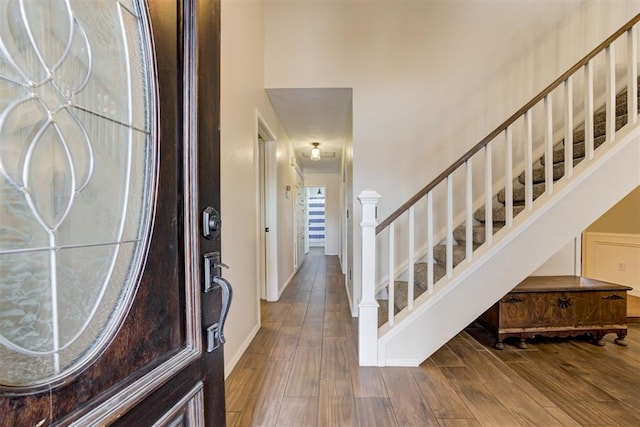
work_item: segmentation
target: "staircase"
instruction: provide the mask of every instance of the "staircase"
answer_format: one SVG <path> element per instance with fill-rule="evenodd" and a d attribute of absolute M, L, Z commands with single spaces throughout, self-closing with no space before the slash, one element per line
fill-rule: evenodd
<path fill-rule="evenodd" d="M 466 259 L 466 225 L 461 225 L 453 230 L 453 238 L 456 244 L 453 248 L 453 267 L 455 268 Z M 492 214 L 494 234 L 504 227 L 506 216 L 506 189 L 501 189 L 496 196 Z M 485 224 L 485 207 L 480 207 L 474 214 L 474 218 L 478 225 L 473 225 L 472 238 L 474 251 L 485 243 L 486 233 Z M 545 159 L 543 155 L 534 163 L 540 167 L 533 169 L 532 177 L 533 200 L 545 193 Z M 586 150 L 584 124 L 575 128 L 573 136 L 573 166 L 577 165 L 585 159 Z M 514 205 L 513 216 L 515 217 L 525 209 L 525 174 L 523 171 L 514 183 L 514 187 L 512 192 Z M 606 140 L 606 109 L 603 107 L 594 114 L 594 148 L 598 149 Z M 414 298 L 418 297 L 427 291 L 427 262 L 414 263 Z M 555 144 L 553 152 L 553 182 L 560 180 L 565 174 L 564 160 L 565 152 L 563 139 Z M 446 276 L 446 244 L 440 244 L 434 247 L 434 283 Z M 625 89 L 616 95 L 615 126 L 616 130 L 620 130 L 627 122 L 627 90 Z M 395 285 L 394 311 L 396 315 L 407 307 L 408 281 L 396 280 Z M 388 319 L 388 310 L 387 299 L 379 300 L 380 307 L 378 317 L 378 323 L 381 327 Z M 637 82 L 640 86 L 640 77 Z"/>
<path fill-rule="evenodd" d="M 616 93 L 615 62 L 612 45 L 620 37 L 627 37 L 627 45 L 637 46 L 635 25 L 640 19 L 640 14 L 564 74 L 378 226 L 375 219 L 375 206 L 379 197 L 375 192 L 362 192 L 360 199 L 363 205 L 363 279 L 360 309 L 360 365 L 417 366 L 564 246 L 613 205 L 640 184 L 640 129 L 638 117 L 638 88 L 637 49 L 628 49 L 626 88 Z M 584 112 L 575 112 L 572 108 L 572 79 L 575 73 L 585 71 Z M 606 93 L 594 93 L 593 58 L 606 53 Z M 524 145 L 524 171 L 513 166 L 512 146 L 522 144 L 521 135 L 512 138 L 512 130 L 518 127 L 527 129 Z M 484 194 L 476 194 L 472 164 L 473 156 L 484 156 Z M 532 141 L 533 107 L 544 102 L 545 114 L 537 129 L 544 128 L 544 141 Z M 553 119 L 552 98 L 563 90 L 565 96 L 564 123 L 559 126 Z M 492 163 L 497 144 L 503 144 L 506 176 L 493 177 Z M 426 222 L 426 251 L 415 251 L 416 229 Z M 385 240 L 389 255 L 384 255 L 371 266 L 367 261 L 376 254 L 376 245 Z M 453 211 L 454 193 L 466 193 L 465 212 Z M 453 189 L 453 173 L 466 175 L 466 187 Z M 435 188 L 445 188 L 446 200 L 433 204 Z M 414 219 L 416 209 L 426 200 L 426 218 Z M 446 228 L 434 230 L 434 219 L 446 217 Z M 379 278 L 385 266 L 391 278 Z M 594 97 L 601 100 L 598 109 L 593 109 Z M 385 295 L 394 306 L 389 309 Z M 582 124 L 576 117 L 588 118 Z M 497 139 L 504 134 L 504 142 Z M 628 110 L 636 112 L 629 117 Z"/>

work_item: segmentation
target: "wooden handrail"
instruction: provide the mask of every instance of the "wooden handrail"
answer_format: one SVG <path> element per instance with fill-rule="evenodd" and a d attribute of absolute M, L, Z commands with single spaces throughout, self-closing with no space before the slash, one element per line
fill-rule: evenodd
<path fill-rule="evenodd" d="M 390 224 L 444 180 L 448 176 L 464 164 L 468 160 L 519 118 L 523 115 L 549 94 L 561 84 L 623 34 L 631 29 L 636 23 L 640 21 L 640 14 L 638 14 L 604 41 L 577 63 L 559 77 L 536 96 L 505 121 L 444 171 L 390 215 L 376 227 L 376 234 L 378 234 Z"/>

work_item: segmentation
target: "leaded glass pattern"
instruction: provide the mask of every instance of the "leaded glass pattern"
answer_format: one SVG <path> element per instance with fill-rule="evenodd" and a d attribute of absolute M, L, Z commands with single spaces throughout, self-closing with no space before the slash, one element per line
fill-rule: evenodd
<path fill-rule="evenodd" d="M 146 255 L 153 214 L 156 174 L 155 101 L 149 31 L 139 0 L 0 0 L 0 361 L 0 388 L 18 390 L 58 381 L 79 370 L 108 344 L 130 306 Z"/>

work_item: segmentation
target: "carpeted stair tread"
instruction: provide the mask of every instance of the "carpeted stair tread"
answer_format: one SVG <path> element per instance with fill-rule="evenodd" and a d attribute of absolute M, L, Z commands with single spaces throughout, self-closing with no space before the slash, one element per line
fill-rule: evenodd
<path fill-rule="evenodd" d="M 600 137 L 605 135 L 606 131 L 606 121 L 602 121 L 600 122 L 594 123 L 594 138 Z M 574 131 L 573 144 L 585 141 L 585 135 L 584 126 L 581 126 L 580 128 Z M 618 130 L 624 126 L 627 122 L 627 114 L 620 116 L 616 117 L 616 130 Z"/>
<path fill-rule="evenodd" d="M 397 314 L 407 306 L 408 282 L 404 281 L 396 281 L 394 291 L 394 313 Z M 414 279 L 414 293 L 413 298 L 416 299 L 421 295 L 427 290 L 426 284 L 424 288 L 420 287 Z M 435 282 L 435 269 L 434 271 L 434 284 Z"/>
<path fill-rule="evenodd" d="M 506 220 L 506 208 L 503 206 L 499 207 L 494 207 L 492 213 L 493 223 L 504 223 Z M 486 222 L 485 221 L 485 208 L 481 206 L 474 214 L 474 218 L 482 223 Z M 513 215 L 514 217 L 524 210 L 524 206 L 513 205 Z"/>
<path fill-rule="evenodd" d="M 616 107 L 623 106 L 624 104 L 625 108 L 627 103 L 627 93 L 626 88 L 622 91 L 616 95 Z M 638 91 L 638 99 L 640 99 L 640 91 Z M 638 102 L 639 111 L 640 113 L 640 102 Z M 626 113 L 626 107 L 625 109 L 624 112 Z M 640 81 L 639 79 L 639 83 L 640 85 Z"/>
<path fill-rule="evenodd" d="M 424 290 L 427 290 L 427 276 L 428 268 L 427 263 L 423 262 L 415 263 L 414 270 L 414 281 L 417 286 Z M 434 269 L 434 284 L 438 282 L 441 278 L 445 276 L 446 272 L 446 268 L 441 265 L 434 263 L 433 267 Z"/>
<path fill-rule="evenodd" d="M 381 299 L 377 300 L 378 304 L 379 304 L 378 313 L 378 327 L 380 327 L 388 321 L 388 300 L 384 299 Z"/>
<path fill-rule="evenodd" d="M 424 293 L 428 289 L 427 282 L 427 263 L 415 263 L 414 284 L 414 300 Z M 407 306 L 408 281 L 395 281 L 394 292 L 394 311 L 396 314 Z M 446 275 L 446 268 L 440 265 L 434 263 L 434 284 Z M 384 307 L 388 307 L 388 304 Z"/>
<path fill-rule="evenodd" d="M 486 230 L 484 225 L 477 225 L 472 227 L 472 237 L 474 245 L 481 245 L 485 243 L 486 234 Z M 464 247 L 466 242 L 466 225 L 461 225 L 455 229 L 453 235 L 455 241 L 460 245 Z M 502 228 L 503 224 L 498 222 L 494 225 L 493 230 L 493 235 Z"/>
<path fill-rule="evenodd" d="M 513 200 L 514 204 L 525 203 L 525 187 L 519 187 L 513 189 Z M 543 182 L 541 183 L 537 183 L 532 186 L 533 190 L 533 198 L 534 200 L 544 193 L 545 189 L 545 183 Z M 504 204 L 506 201 L 506 193 L 505 188 L 498 193 L 497 198 L 499 202 Z"/>
<path fill-rule="evenodd" d="M 443 244 L 434 246 L 434 258 L 438 264 L 444 267 L 446 266 L 446 245 Z M 466 258 L 466 250 L 465 246 L 457 245 L 453 245 L 453 266 L 455 267 Z"/>
<path fill-rule="evenodd" d="M 395 281 L 394 306 L 394 311 L 396 314 L 407 306 L 407 294 L 408 282 L 404 281 Z M 414 299 L 420 295 L 416 292 L 421 292 L 419 293 L 425 292 L 414 286 Z"/>
<path fill-rule="evenodd" d="M 534 184 L 541 183 L 545 183 L 545 167 L 541 167 L 533 170 L 532 173 L 532 180 Z M 553 181 L 558 180 L 564 176 L 564 162 L 560 163 L 553 164 Z M 525 174 L 524 172 L 519 175 L 518 180 L 521 184 L 525 185 Z M 578 164 L 583 158 L 574 159 L 574 166 Z"/>
<path fill-rule="evenodd" d="M 573 144 L 573 159 L 582 159 L 585 155 L 585 143 L 586 142 L 583 141 Z M 554 163 L 556 164 L 564 161 L 564 147 L 554 150 L 553 157 Z M 602 137 L 594 138 L 594 149 L 597 148 L 605 142 L 606 138 L 605 136 L 600 136 Z M 540 160 L 542 165 L 546 164 L 545 155 Z"/>
<path fill-rule="evenodd" d="M 627 112 L 626 97 L 625 102 L 620 104 L 616 104 L 616 109 L 615 116 L 618 117 L 627 116 Z M 594 113 L 594 123 L 601 123 L 606 121 L 606 109 L 604 108 Z"/>

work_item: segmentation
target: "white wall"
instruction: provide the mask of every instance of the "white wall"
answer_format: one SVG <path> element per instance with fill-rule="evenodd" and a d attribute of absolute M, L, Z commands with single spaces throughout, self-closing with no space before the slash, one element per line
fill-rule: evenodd
<path fill-rule="evenodd" d="M 385 217 L 595 46 L 640 11 L 638 0 L 601 1 L 587 0 L 581 2 L 524 0 L 516 2 L 467 0 L 440 2 L 390 1 L 364 2 L 307 0 L 303 1 L 267 1 L 265 11 L 265 86 L 269 88 L 313 87 L 353 87 L 353 198 L 365 189 L 377 190 L 383 198 L 379 207 L 379 220 Z M 359 202 L 354 198 L 354 300 L 359 301 L 360 230 L 358 224 L 361 213 Z"/>
<path fill-rule="evenodd" d="M 531 276 L 544 276 L 567 275 L 581 275 L 580 266 L 580 260 L 575 258 L 580 256 L 580 238 L 574 239 L 557 253 L 550 257 L 548 261 L 531 274 Z M 578 252 L 576 252 L 576 248 L 578 248 Z"/>
<path fill-rule="evenodd" d="M 278 273 L 279 287 L 284 286 L 284 280 L 293 274 L 293 245 L 291 212 L 293 199 L 285 199 L 284 190 L 287 183 L 293 186 L 294 182 L 288 172 L 291 150 L 287 137 L 273 110 L 264 90 L 264 55 L 263 2 L 258 0 L 237 1 L 223 0 L 221 6 L 222 31 L 221 38 L 221 204 L 223 224 L 222 239 L 222 260 L 231 267 L 224 273 L 234 287 L 234 297 L 225 328 L 225 372 L 227 376 L 260 327 L 257 250 L 258 246 L 258 196 L 256 190 L 258 180 L 256 163 L 258 158 L 256 109 L 277 138 L 277 195 L 279 220 L 277 225 L 279 252 Z"/>
<path fill-rule="evenodd" d="M 305 186 L 309 187 L 316 186 L 325 187 L 325 237 L 324 250 L 326 255 L 339 255 L 341 226 L 340 223 L 340 213 L 342 208 L 342 204 L 340 198 L 340 177 L 338 173 L 310 173 L 305 170 Z"/>
<path fill-rule="evenodd" d="M 294 152 L 286 134 L 281 130 L 278 140 L 277 151 L 276 155 L 277 161 L 277 189 L 276 193 L 277 201 L 277 213 L 278 253 L 278 283 L 281 294 L 295 273 L 294 268 L 295 235 L 296 231 L 294 220 L 295 198 L 295 184 L 301 184 L 301 180 L 292 165 L 293 161 Z M 288 199 L 286 196 L 286 189 L 288 185 L 291 189 Z"/>

